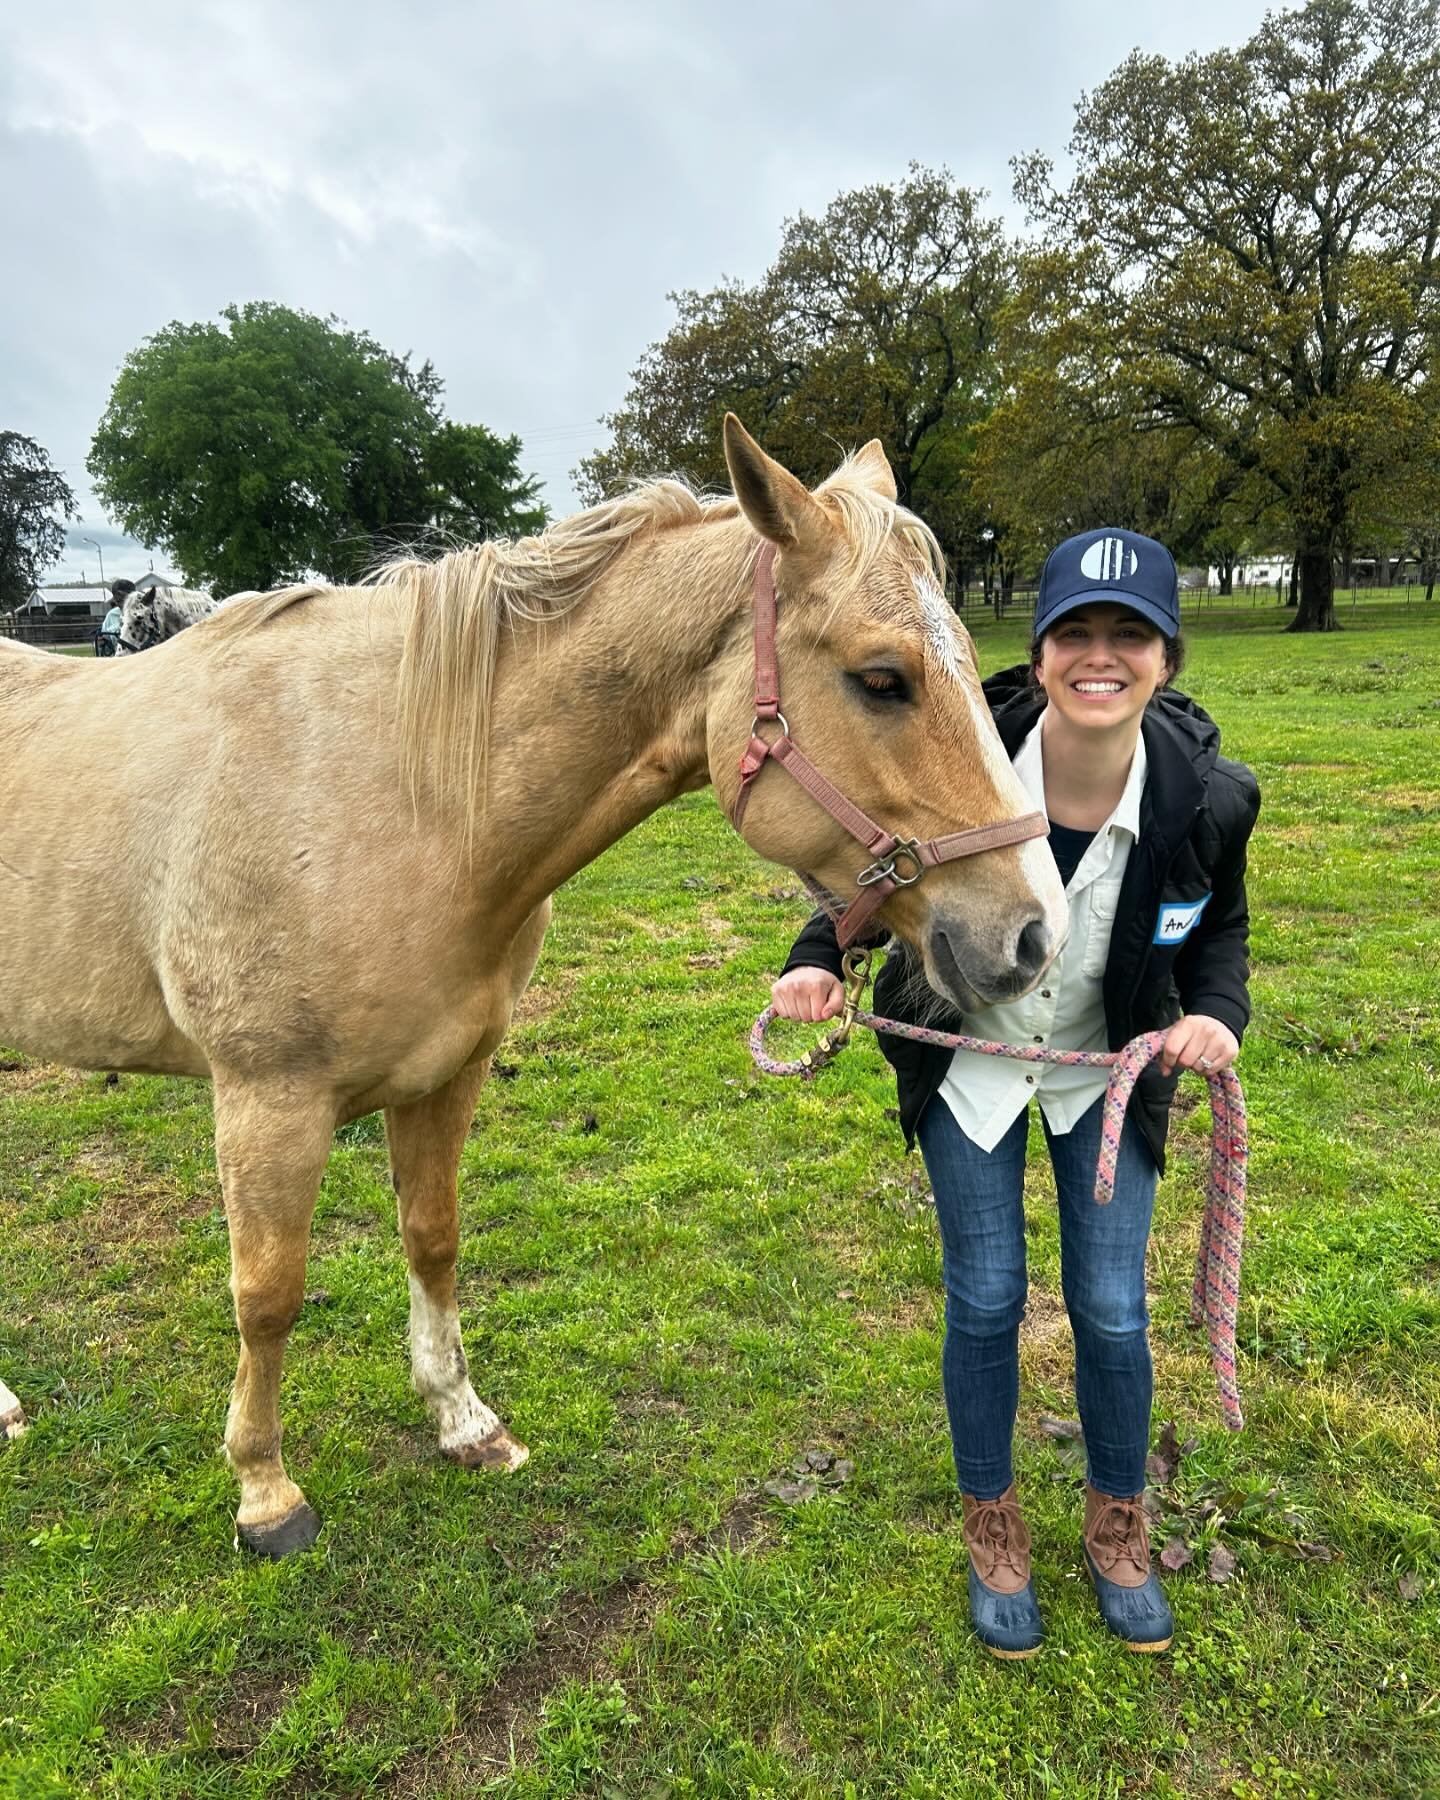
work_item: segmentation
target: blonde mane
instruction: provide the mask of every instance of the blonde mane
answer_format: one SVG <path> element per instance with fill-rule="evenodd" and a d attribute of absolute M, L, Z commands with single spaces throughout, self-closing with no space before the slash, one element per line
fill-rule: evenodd
<path fill-rule="evenodd" d="M 396 701 L 402 781 L 415 807 L 426 787 L 464 812 L 468 845 L 483 816 L 491 696 L 503 627 L 562 618 L 582 602 L 620 554 L 642 534 L 736 518 L 740 511 L 733 497 L 706 495 L 676 477 L 639 482 L 622 494 L 557 522 L 537 535 L 517 540 L 493 539 L 428 560 L 401 556 L 381 565 L 364 585 L 399 598 L 404 622 Z M 944 558 L 935 537 L 919 518 L 876 493 L 849 457 L 814 494 L 842 531 L 858 576 L 894 541 L 905 556 L 944 585 Z M 227 629 L 244 631 L 262 625 L 300 602 L 327 591 L 325 584 L 304 584 L 227 606 L 203 627 L 212 631 L 230 614 Z M 753 542 L 735 572 L 737 590 L 748 582 L 753 565 Z"/>
<path fill-rule="evenodd" d="M 401 599 L 405 623 L 396 697 L 402 777 L 413 804 L 417 804 L 424 774 L 437 783 L 442 798 L 464 807 L 469 837 L 482 814 L 490 703 L 502 627 L 561 618 L 580 605 L 613 562 L 641 533 L 737 516 L 734 500 L 702 496 L 681 480 L 667 479 L 639 485 L 618 497 L 561 520 L 538 535 L 516 540 L 494 539 L 446 554 L 433 561 L 401 556 L 380 567 L 370 579 Z"/>

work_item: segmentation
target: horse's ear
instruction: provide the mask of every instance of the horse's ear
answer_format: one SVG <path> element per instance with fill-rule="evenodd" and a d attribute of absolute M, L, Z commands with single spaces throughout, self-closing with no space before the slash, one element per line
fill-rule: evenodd
<path fill-rule="evenodd" d="M 893 472 L 880 439 L 876 438 L 871 440 L 855 453 L 851 462 L 851 468 L 869 488 L 883 499 L 893 503 L 897 500 L 897 487 Z"/>
<path fill-rule="evenodd" d="M 821 554 L 833 546 L 836 532 L 820 506 L 798 479 L 762 450 L 735 414 L 725 414 L 723 437 L 725 454 L 734 492 L 744 515 L 760 535 L 784 550 Z"/>
<path fill-rule="evenodd" d="M 142 604 L 149 605 L 153 604 L 156 598 L 157 588 L 153 586 L 139 597 Z"/>

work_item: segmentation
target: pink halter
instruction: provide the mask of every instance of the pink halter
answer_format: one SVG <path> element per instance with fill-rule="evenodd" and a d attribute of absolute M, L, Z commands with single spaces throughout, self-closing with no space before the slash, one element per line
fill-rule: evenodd
<path fill-rule="evenodd" d="M 875 859 L 855 877 L 860 893 L 846 905 L 809 875 L 800 876 L 814 897 L 835 921 L 840 947 L 849 947 L 893 890 L 918 883 L 927 869 L 945 862 L 1048 835 L 1046 816 L 1040 811 L 926 841 L 901 838 L 876 823 L 841 792 L 809 761 L 790 736 L 788 724 L 781 710 L 776 645 L 776 593 L 773 576 L 774 546 L 765 542 L 757 556 L 755 586 L 755 713 L 750 739 L 740 763 L 741 786 L 732 820 L 739 829 L 753 783 L 769 759 L 786 770 Z M 761 722 L 778 722 L 781 735 L 768 742 L 758 735 Z"/>

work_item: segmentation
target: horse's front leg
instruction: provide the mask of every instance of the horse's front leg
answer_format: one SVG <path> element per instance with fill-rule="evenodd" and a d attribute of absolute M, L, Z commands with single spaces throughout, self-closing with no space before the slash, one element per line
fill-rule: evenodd
<path fill-rule="evenodd" d="M 285 1343 L 302 1305 L 311 1219 L 335 1128 L 334 1097 L 298 1094 L 292 1084 L 250 1084 L 217 1075 L 215 1086 L 217 1159 L 230 1232 L 233 1292 L 241 1349 L 225 1434 L 226 1452 L 241 1485 L 236 1544 L 274 1559 L 309 1547 L 318 1536 L 321 1521 L 283 1467 L 278 1397 Z"/>
<path fill-rule="evenodd" d="M 386 1123 L 401 1232 L 410 1269 L 412 1380 L 437 1420 L 441 1453 L 464 1466 L 516 1470 L 530 1454 L 474 1392 L 461 1339 L 455 1280 L 459 1228 L 457 1183 L 460 1155 L 490 1063 L 489 1057 L 468 1067 L 423 1100 L 386 1109 Z"/>

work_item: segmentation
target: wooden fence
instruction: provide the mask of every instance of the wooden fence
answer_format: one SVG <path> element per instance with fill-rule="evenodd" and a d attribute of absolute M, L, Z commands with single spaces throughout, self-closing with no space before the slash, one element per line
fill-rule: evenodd
<path fill-rule="evenodd" d="M 7 637 L 20 642 L 46 647 L 87 644 L 93 646 L 100 622 L 92 618 L 24 620 L 0 617 L 0 637 Z"/>

